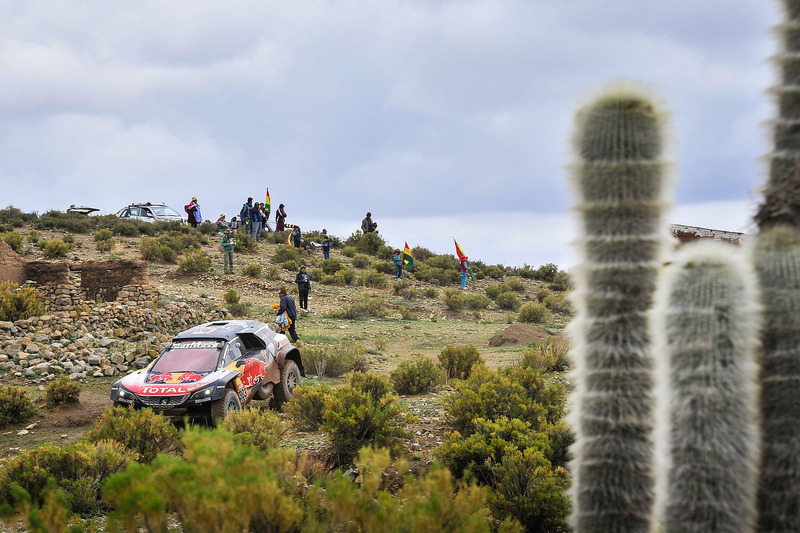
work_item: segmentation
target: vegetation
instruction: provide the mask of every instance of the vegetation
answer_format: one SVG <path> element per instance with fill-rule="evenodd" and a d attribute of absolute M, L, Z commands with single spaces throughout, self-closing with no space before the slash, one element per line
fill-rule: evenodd
<path fill-rule="evenodd" d="M 78 403 L 82 387 L 81 384 L 70 380 L 64 375 L 63 374 L 46 386 L 44 396 L 45 402 L 48 407 L 56 407 L 61 405 Z"/>
<path fill-rule="evenodd" d="M 424 356 L 417 356 L 412 360 L 403 362 L 391 374 L 391 381 L 395 391 L 399 394 L 404 395 L 414 395 L 427 393 L 435 390 L 438 386 L 444 382 L 444 371 L 430 359 Z"/>
<path fill-rule="evenodd" d="M 471 374 L 474 366 L 483 366 L 484 362 L 478 351 L 473 345 L 469 345 L 457 347 L 448 345 L 439 355 L 438 359 L 448 379 L 467 379 Z"/>
<path fill-rule="evenodd" d="M 38 292 L 33 287 L 19 287 L 16 283 L 9 281 L 0 282 L 0 321 L 14 321 L 41 315 L 44 313 L 44 308 L 39 298 Z"/>
<path fill-rule="evenodd" d="M 0 429 L 9 425 L 19 424 L 24 422 L 31 418 L 36 412 L 34 405 L 27 396 L 24 389 L 11 386 L 5 387 L 0 386 Z"/>
<path fill-rule="evenodd" d="M 135 410 L 130 408 L 112 406 L 108 408 L 94 422 L 86 437 L 89 442 L 96 442 L 112 440 L 117 442 L 139 462 L 146 463 L 152 462 L 156 457 L 158 453 L 172 453 L 180 450 L 182 446 L 179 433 L 170 420 L 148 409 Z"/>

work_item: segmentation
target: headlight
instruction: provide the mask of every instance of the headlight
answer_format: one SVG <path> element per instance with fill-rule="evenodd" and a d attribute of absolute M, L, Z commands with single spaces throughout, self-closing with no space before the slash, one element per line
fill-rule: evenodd
<path fill-rule="evenodd" d="M 213 392 L 214 388 L 213 386 L 209 386 L 195 392 L 191 395 L 190 400 L 200 401 L 210 399 Z"/>
<path fill-rule="evenodd" d="M 127 390 L 120 386 L 118 391 L 118 395 L 117 400 L 128 403 L 132 403 L 136 398 L 135 394 Z"/>

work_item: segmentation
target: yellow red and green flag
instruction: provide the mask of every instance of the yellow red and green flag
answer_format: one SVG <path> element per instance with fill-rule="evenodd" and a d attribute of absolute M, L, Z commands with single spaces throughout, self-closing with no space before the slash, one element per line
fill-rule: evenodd
<path fill-rule="evenodd" d="M 264 208 L 267 220 L 269 218 L 271 211 L 271 202 L 270 195 L 268 187 L 266 189 L 266 194 Z"/>
<path fill-rule="evenodd" d="M 413 269 L 414 265 L 412 253 L 407 242 L 405 242 L 405 246 L 403 254 L 403 261 L 405 265 L 406 265 L 408 269 Z"/>
<path fill-rule="evenodd" d="M 460 245 L 459 245 L 455 239 L 454 240 L 456 251 L 456 255 L 460 261 L 465 261 L 469 258 L 464 252 Z M 472 269 L 467 264 L 467 271 L 471 279 L 474 281 L 474 275 Z"/>

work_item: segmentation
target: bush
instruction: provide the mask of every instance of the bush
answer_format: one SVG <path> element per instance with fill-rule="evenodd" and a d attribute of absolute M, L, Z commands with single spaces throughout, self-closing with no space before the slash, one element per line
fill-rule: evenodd
<path fill-rule="evenodd" d="M 155 459 L 158 453 L 167 453 L 180 452 L 182 448 L 180 434 L 170 420 L 154 412 L 150 409 L 136 409 L 114 406 L 105 409 L 103 413 L 95 420 L 86 435 L 86 439 L 91 442 L 97 442 L 107 440 L 112 440 L 120 443 L 128 450 L 136 455 L 136 459 L 142 463 L 150 463 Z"/>
<path fill-rule="evenodd" d="M 62 258 L 67 256 L 74 246 L 74 243 L 68 243 L 58 239 L 55 239 L 46 243 L 43 250 L 45 257 L 50 258 Z"/>
<path fill-rule="evenodd" d="M 556 313 L 566 315 L 572 314 L 573 310 L 569 300 L 566 298 L 564 293 L 559 295 L 551 294 L 545 297 L 542 303 L 550 310 Z"/>
<path fill-rule="evenodd" d="M 249 263 L 244 266 L 242 270 L 244 275 L 254 278 L 260 278 L 262 274 L 262 266 L 257 264 Z"/>
<path fill-rule="evenodd" d="M 355 389 L 370 395 L 376 401 L 381 399 L 387 395 L 390 391 L 388 379 L 384 376 L 369 372 L 364 373 L 356 372 L 348 374 L 347 379 L 347 384 Z"/>
<path fill-rule="evenodd" d="M 39 231 L 35 230 L 30 230 L 27 239 L 29 243 L 34 244 L 38 243 L 41 238 L 41 234 Z"/>
<path fill-rule="evenodd" d="M 185 252 L 183 257 L 179 259 L 178 272 L 182 274 L 197 274 L 210 272 L 212 268 L 212 259 L 201 250 L 188 249 Z"/>
<path fill-rule="evenodd" d="M 396 404 L 397 397 L 392 395 L 385 396 L 378 401 L 369 394 L 358 390 L 350 386 L 343 386 L 333 390 L 332 394 L 328 397 L 322 428 L 328 433 L 332 446 L 337 453 L 346 457 L 351 457 L 364 446 L 385 447 L 395 454 L 401 450 L 399 438 L 409 436 L 403 427 L 414 419 Z"/>
<path fill-rule="evenodd" d="M 43 490 L 48 484 L 48 479 L 53 478 L 57 487 L 64 495 L 71 511 L 86 516 L 96 514 L 104 510 L 100 494 L 103 483 L 114 473 L 124 470 L 129 462 L 122 447 L 118 443 L 106 442 L 96 443 L 81 442 L 62 446 L 55 446 L 49 443 L 23 451 L 20 455 L 8 459 L 0 472 L 0 502 L 10 502 L 13 484 L 17 484 L 28 493 L 35 504 L 40 506 L 43 502 Z"/>
<path fill-rule="evenodd" d="M 314 369 L 315 374 L 319 377 L 329 376 L 337 377 L 349 372 L 355 371 L 364 372 L 367 367 L 367 362 L 364 356 L 364 350 L 362 345 L 343 342 L 333 345 L 307 346 L 303 352 L 303 359 L 305 367 Z"/>
<path fill-rule="evenodd" d="M 513 292 L 505 292 L 498 295 L 495 301 L 496 305 L 501 309 L 516 310 L 520 307 L 521 303 L 519 297 Z"/>
<path fill-rule="evenodd" d="M 553 277 L 553 281 L 549 284 L 549 288 L 554 291 L 561 292 L 569 290 L 571 288 L 571 284 L 569 276 L 566 272 L 560 271 Z"/>
<path fill-rule="evenodd" d="M 161 243 L 158 239 L 151 237 L 143 237 L 140 241 L 139 247 L 142 258 L 147 261 L 152 261 L 174 263 L 176 258 L 176 252 L 171 248 Z"/>
<path fill-rule="evenodd" d="M 343 268 L 335 273 L 332 278 L 333 283 L 339 285 L 349 285 L 355 280 L 356 274 L 354 270 L 347 268 Z"/>
<path fill-rule="evenodd" d="M 492 301 L 486 296 L 481 294 L 474 294 L 466 297 L 466 304 L 469 309 L 476 310 L 484 309 L 488 308 Z"/>
<path fill-rule="evenodd" d="M 399 293 L 401 297 L 408 301 L 413 301 L 417 299 L 418 293 L 417 289 L 413 287 L 402 288 Z"/>
<path fill-rule="evenodd" d="M 410 321 L 417 320 L 418 318 L 417 314 L 405 307 L 400 307 L 401 320 Z"/>
<path fill-rule="evenodd" d="M 396 270 L 394 264 L 389 262 L 377 262 L 373 268 L 377 271 L 383 274 L 392 275 L 396 275 Z"/>
<path fill-rule="evenodd" d="M 475 365 L 483 366 L 484 362 L 476 348 L 472 344 L 458 347 L 449 345 L 439 354 L 438 359 L 448 379 L 467 379 L 471 374 Z"/>
<path fill-rule="evenodd" d="M 333 258 L 329 258 L 322 261 L 320 266 L 323 272 L 328 275 L 333 275 L 344 267 L 341 262 Z"/>
<path fill-rule="evenodd" d="M 33 287 L 25 287 L 19 288 L 17 284 L 11 281 L 0 282 L 0 321 L 15 321 L 36 316 L 41 316 L 44 312 L 44 308 L 39 298 L 38 292 Z"/>
<path fill-rule="evenodd" d="M 553 295 L 552 294 L 548 289 L 541 287 L 540 288 L 536 290 L 535 295 L 537 301 L 541 303 L 543 303 L 546 297 Z"/>
<path fill-rule="evenodd" d="M 519 321 L 525 323 L 542 323 L 547 315 L 547 309 L 544 304 L 536 302 L 530 302 L 525 304 L 520 308 L 519 315 Z"/>
<path fill-rule="evenodd" d="M 331 393 L 332 389 L 328 385 L 322 384 L 310 386 L 304 385 L 297 386 L 294 390 L 292 401 L 284 404 L 283 409 L 295 427 L 306 430 L 317 431 L 324 421 L 324 414 L 326 410 L 327 398 Z"/>
<path fill-rule="evenodd" d="M 493 265 L 485 268 L 482 272 L 487 276 L 495 279 L 499 279 L 505 276 L 505 270 L 498 266 Z"/>
<path fill-rule="evenodd" d="M 239 303 L 240 299 L 238 292 L 234 289 L 229 289 L 223 293 L 223 299 L 226 304 L 232 304 Z"/>
<path fill-rule="evenodd" d="M 430 299 L 437 298 L 439 294 L 437 289 L 433 287 L 426 287 L 428 288 L 424 289 L 423 294 L 425 297 Z"/>
<path fill-rule="evenodd" d="M 386 276 L 375 270 L 367 270 L 359 278 L 358 283 L 364 287 L 376 289 L 377 288 L 383 288 L 387 286 L 388 282 Z M 373 235 L 372 233 L 367 235 Z"/>
<path fill-rule="evenodd" d="M 226 308 L 230 314 L 234 317 L 239 318 L 245 318 L 249 316 L 251 304 L 249 303 L 243 303 L 238 302 L 234 303 L 231 303 L 226 306 Z"/>
<path fill-rule="evenodd" d="M 24 422 L 34 416 L 36 410 L 33 404 L 27 396 L 24 389 L 11 386 L 5 387 L 0 386 L 0 428 Z"/>
<path fill-rule="evenodd" d="M 263 450 L 276 447 L 279 443 L 281 437 L 285 432 L 280 415 L 274 411 L 247 408 L 231 413 L 225 417 L 222 423 L 223 428 L 233 434 L 236 442 L 248 446 L 253 446 Z"/>
<path fill-rule="evenodd" d="M 339 310 L 331 312 L 328 316 L 332 318 L 355 320 L 368 317 L 384 317 L 386 314 L 385 302 L 383 298 L 379 296 L 367 295 L 360 296 L 354 303 L 352 303 Z"/>
<path fill-rule="evenodd" d="M 525 287 L 524 283 L 520 278 L 512 277 L 503 284 L 506 285 L 512 290 L 519 293 L 525 293 Z"/>
<path fill-rule="evenodd" d="M 363 254 L 357 254 L 352 258 L 352 262 L 353 266 L 357 268 L 362 269 L 369 267 L 371 263 L 371 259 L 367 255 Z"/>
<path fill-rule="evenodd" d="M 270 280 L 279 280 L 281 277 L 280 270 L 277 266 L 273 265 L 268 265 L 265 272 L 265 277 Z"/>
<path fill-rule="evenodd" d="M 21 253 L 23 246 L 23 237 L 19 232 L 15 231 L 11 231 L 3 234 L 2 237 L 4 241 L 8 244 L 11 249 L 18 253 Z"/>
<path fill-rule="evenodd" d="M 257 249 L 257 241 L 249 234 L 241 232 L 237 232 L 235 238 L 236 236 L 236 242 L 235 251 L 242 253 L 249 253 Z"/>
<path fill-rule="evenodd" d="M 445 292 L 444 303 L 447 308 L 452 311 L 459 311 L 463 310 L 466 305 L 467 301 L 467 297 L 463 294 L 457 290 L 451 289 L 447 289 Z"/>
<path fill-rule="evenodd" d="M 68 213 L 52 210 L 45 213 L 35 222 L 35 226 L 39 229 L 60 230 L 76 233 L 85 234 L 90 232 L 95 223 L 94 219 L 78 213 Z"/>
<path fill-rule="evenodd" d="M 367 233 L 359 238 L 355 245 L 356 250 L 364 254 L 375 256 L 386 247 L 385 241 L 376 233 Z"/>
<path fill-rule="evenodd" d="M 287 246 L 279 246 L 276 250 L 272 257 L 272 261 L 277 264 L 282 264 L 288 261 L 299 261 L 300 257 L 300 252 L 298 248 Z"/>
<path fill-rule="evenodd" d="M 291 272 L 295 272 L 299 270 L 299 267 L 297 262 L 293 260 L 286 260 L 282 265 L 283 269 Z"/>
<path fill-rule="evenodd" d="M 104 240 L 96 241 L 95 244 L 97 251 L 102 252 L 111 252 L 115 245 L 115 241 L 112 237 Z"/>
<path fill-rule="evenodd" d="M 82 387 L 79 383 L 69 380 L 66 376 L 62 375 L 46 386 L 44 396 L 45 402 L 48 407 L 54 407 L 66 404 L 78 403 L 80 394 Z"/>
<path fill-rule="evenodd" d="M 524 348 L 521 353 L 522 357 L 520 363 L 523 368 L 527 368 L 549 372 L 562 372 L 567 370 L 569 366 L 568 351 L 569 353 L 569 345 L 563 341 L 550 340 L 545 343 L 536 343 Z"/>
<path fill-rule="evenodd" d="M 399 394 L 404 395 L 415 395 L 427 393 L 433 390 L 444 381 L 444 373 L 440 367 L 427 357 L 420 355 L 411 360 L 402 362 L 391 374 L 390 378 L 395 391 Z"/>
<path fill-rule="evenodd" d="M 350 258 L 354 257 L 357 253 L 355 246 L 345 246 L 342 250 L 342 254 L 347 257 L 351 257 Z"/>

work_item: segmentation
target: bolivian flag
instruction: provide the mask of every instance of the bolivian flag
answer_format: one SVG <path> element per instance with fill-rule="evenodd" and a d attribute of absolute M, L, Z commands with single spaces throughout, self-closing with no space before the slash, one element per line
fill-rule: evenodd
<path fill-rule="evenodd" d="M 456 253 L 459 260 L 466 260 L 467 257 L 463 250 L 454 238 Z M 467 272 L 470 277 L 474 282 L 474 275 L 471 268 L 467 263 Z"/>
<path fill-rule="evenodd" d="M 405 246 L 403 254 L 403 261 L 405 265 L 406 265 L 408 269 L 413 269 L 414 267 L 413 257 L 411 251 L 407 242 L 405 242 Z"/>
<path fill-rule="evenodd" d="M 266 217 L 268 220 L 271 212 L 271 201 L 268 186 L 266 190 L 266 195 L 264 207 Z"/>

